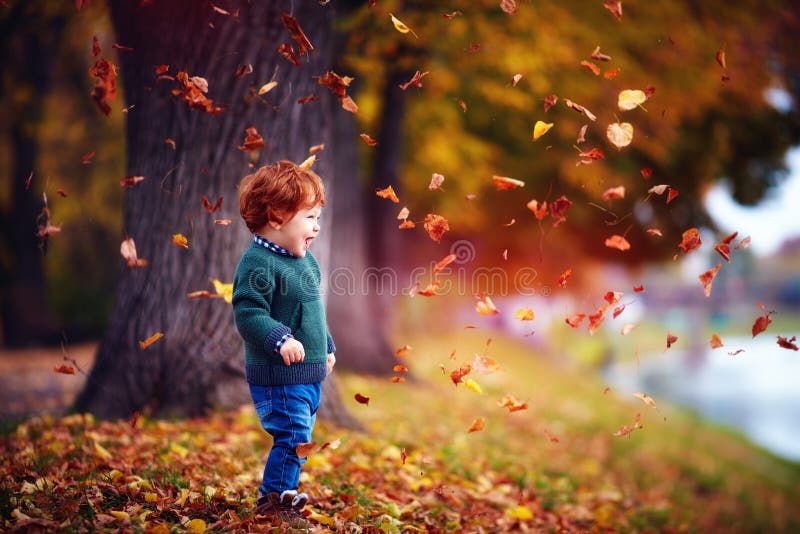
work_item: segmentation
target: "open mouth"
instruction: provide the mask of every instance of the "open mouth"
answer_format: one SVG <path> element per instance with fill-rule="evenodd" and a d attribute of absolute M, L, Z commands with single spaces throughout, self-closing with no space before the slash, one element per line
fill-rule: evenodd
<path fill-rule="evenodd" d="M 307 250 L 309 249 L 310 245 L 314 238 L 315 237 L 309 237 L 304 239 L 304 249 Z"/>

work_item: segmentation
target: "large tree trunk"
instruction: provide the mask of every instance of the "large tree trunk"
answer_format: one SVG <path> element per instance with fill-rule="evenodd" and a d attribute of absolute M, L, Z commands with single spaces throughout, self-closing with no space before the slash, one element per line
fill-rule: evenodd
<path fill-rule="evenodd" d="M 126 192 L 125 231 L 135 240 L 140 257 L 149 260 L 146 268 L 122 268 L 115 307 L 86 387 L 76 402 L 76 409 L 91 411 L 103 417 L 124 417 L 146 408 L 162 415 L 198 415 L 213 406 L 227 406 L 246 401 L 242 343 L 234 327 L 230 306 L 220 299 L 187 299 L 187 292 L 209 288 L 210 277 L 230 282 L 237 260 L 251 238 L 238 216 L 238 182 L 248 171 L 249 156 L 236 148 L 244 139 L 246 127 L 256 127 L 266 142 L 257 165 L 281 159 L 304 160 L 309 146 L 331 141 L 333 107 L 327 90 L 318 86 L 315 78 L 330 69 L 333 10 L 313 2 L 237 2 L 224 7 L 239 16 L 223 16 L 205 2 L 171 0 L 141 7 L 139 0 L 111 1 L 112 18 L 119 42 L 135 50 L 122 54 L 122 73 L 129 110 L 127 117 L 128 174 L 146 176 L 143 182 Z M 170 92 L 176 82 L 156 80 L 155 67 L 162 64 L 170 65 L 170 75 L 182 70 L 208 79 L 208 97 L 228 108 L 216 117 L 192 108 Z M 291 41 L 279 17 L 283 11 L 297 18 L 315 49 L 299 69 L 276 54 L 279 44 Z M 312 250 L 326 270 L 331 233 L 329 226 Z M 331 158 L 322 158 L 315 169 L 330 184 L 349 176 L 335 177 Z M 201 206 L 201 196 L 224 197 L 221 211 L 210 216 Z M 280 83 L 262 101 L 252 91 L 274 78 Z M 189 237 L 188 251 L 171 244 L 171 236 L 179 232 Z M 165 337 L 143 351 L 138 342 L 159 331 Z M 252 63 L 255 73 L 242 77 L 233 76 L 238 66 Z M 296 100 L 316 92 L 322 101 L 301 105 Z M 214 218 L 233 218 L 232 226 L 214 225 Z M 174 139 L 174 152 L 163 140 Z"/>
<path fill-rule="evenodd" d="M 11 209 L 2 224 L 2 240 L 13 263 L 8 272 L 0 276 L 0 305 L 2 332 L 2 342 L 8 346 L 22 346 L 34 344 L 56 343 L 59 338 L 59 327 L 48 306 L 42 260 L 45 249 L 40 249 L 36 236 L 38 215 L 44 204 L 38 186 L 43 177 L 35 173 L 39 148 L 37 138 L 42 116 L 42 102 L 39 96 L 47 91 L 51 83 L 52 59 L 51 50 L 58 46 L 65 23 L 64 16 L 53 16 L 47 19 L 47 31 L 36 31 L 37 26 L 43 25 L 40 5 L 19 3 L 2 23 L 3 37 L 2 55 L 4 69 L 14 73 L 13 84 L 13 107 L 8 114 L 12 160 L 10 176 L 11 188 Z M 25 183 L 31 172 L 35 174 L 30 187 Z"/>

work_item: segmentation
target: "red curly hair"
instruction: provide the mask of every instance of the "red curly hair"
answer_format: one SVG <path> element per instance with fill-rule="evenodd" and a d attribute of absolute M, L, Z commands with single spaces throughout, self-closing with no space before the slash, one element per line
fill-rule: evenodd
<path fill-rule="evenodd" d="M 302 168 L 290 161 L 280 161 L 272 165 L 262 167 L 244 178 L 240 184 L 240 214 L 249 230 L 254 233 L 261 229 L 271 221 L 281 224 L 290 219 L 298 210 L 325 204 L 323 183 L 318 175 L 309 169 Z"/>

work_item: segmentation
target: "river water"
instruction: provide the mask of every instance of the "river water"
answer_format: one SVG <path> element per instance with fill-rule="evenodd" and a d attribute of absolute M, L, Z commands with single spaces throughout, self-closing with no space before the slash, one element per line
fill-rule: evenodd
<path fill-rule="evenodd" d="M 755 338 L 724 338 L 725 347 L 705 351 L 700 358 L 689 360 L 686 353 L 667 352 L 641 358 L 637 372 L 636 363 L 613 364 L 606 369 L 603 376 L 613 388 L 626 395 L 639 391 L 645 392 L 659 402 L 668 401 L 694 410 L 708 419 L 739 430 L 752 441 L 780 456 L 800 462 L 800 352 L 778 347 L 775 336 L 762 335 Z M 738 349 L 745 349 L 740 354 L 730 355 Z"/>

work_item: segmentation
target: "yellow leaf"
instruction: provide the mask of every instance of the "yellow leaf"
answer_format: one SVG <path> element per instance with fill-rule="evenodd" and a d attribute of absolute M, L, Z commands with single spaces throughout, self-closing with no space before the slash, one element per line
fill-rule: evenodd
<path fill-rule="evenodd" d="M 142 351 L 146 349 L 165 335 L 161 332 L 157 332 L 143 341 L 138 342 Z"/>
<path fill-rule="evenodd" d="M 530 321 L 535 319 L 535 315 L 533 310 L 529 308 L 523 308 L 515 311 L 515 318 L 519 320 L 526 321 Z"/>
<path fill-rule="evenodd" d="M 188 249 L 188 239 L 184 236 L 179 233 L 177 234 L 173 234 L 172 239 L 174 245 L 187 249 Z"/>
<path fill-rule="evenodd" d="M 217 491 L 213 486 L 206 486 L 204 489 L 204 495 L 208 500 L 212 499 L 215 495 Z"/>
<path fill-rule="evenodd" d="M 533 132 L 533 140 L 536 141 L 546 133 L 553 127 L 553 123 L 546 123 L 542 121 L 536 121 Z"/>
<path fill-rule="evenodd" d="M 622 111 L 631 110 L 637 107 L 646 101 L 647 97 L 643 91 L 639 90 L 622 90 L 618 96 L 618 108 Z"/>
<path fill-rule="evenodd" d="M 268 92 L 278 85 L 278 81 L 272 81 L 263 85 L 258 91 L 258 95 L 262 95 Z"/>
<path fill-rule="evenodd" d="M 202 519 L 196 518 L 189 521 L 186 527 L 188 532 L 192 534 L 203 534 L 205 531 L 207 526 L 205 521 Z"/>
<path fill-rule="evenodd" d="M 321 514 L 310 508 L 311 512 L 308 518 L 311 520 L 324 525 L 331 526 L 335 526 L 335 519 L 329 516 Z"/>
<path fill-rule="evenodd" d="M 100 457 L 101 459 L 108 460 L 112 458 L 112 454 L 110 452 L 97 442 L 95 440 L 94 447 L 96 456 Z"/>
<path fill-rule="evenodd" d="M 121 521 L 130 521 L 130 516 L 127 512 L 123 511 L 114 511 L 112 510 L 108 512 L 108 513 L 115 518 Z"/>
<path fill-rule="evenodd" d="M 213 279 L 212 282 L 218 295 L 222 295 L 226 303 L 231 303 L 232 301 L 233 283 L 224 283 L 216 279 Z"/>
<path fill-rule="evenodd" d="M 415 32 L 412 30 L 405 24 L 393 15 L 394 14 L 389 13 L 393 24 L 396 30 L 401 33 L 407 33 L 411 32 L 414 36 L 418 38 Z"/>
<path fill-rule="evenodd" d="M 510 518 L 520 520 L 528 520 L 533 519 L 533 514 L 529 508 L 523 505 L 519 505 L 506 509 L 505 514 Z"/>
<path fill-rule="evenodd" d="M 123 473 L 116 469 L 112 469 L 107 475 L 109 479 L 113 482 L 114 482 L 120 478 L 123 474 Z"/>
<path fill-rule="evenodd" d="M 149 503 L 154 502 L 158 499 L 158 495 L 156 493 L 152 492 L 145 492 L 144 497 L 145 501 Z"/>
<path fill-rule="evenodd" d="M 606 134 L 609 141 L 619 149 L 629 145 L 632 141 L 634 131 L 633 127 L 630 123 L 624 122 L 622 123 L 613 123 L 608 126 Z"/>
<path fill-rule="evenodd" d="M 474 380 L 472 379 L 467 379 L 464 383 L 467 388 L 474 392 L 478 394 L 483 394 L 481 386 Z"/>
<path fill-rule="evenodd" d="M 476 310 L 481 316 L 495 315 L 499 313 L 497 309 L 489 296 L 485 296 L 477 302 L 476 306 Z"/>
<path fill-rule="evenodd" d="M 184 507 L 190 493 L 189 490 L 185 488 L 181 488 L 180 493 L 180 495 L 176 501 L 176 505 L 177 504 L 182 508 Z"/>
<path fill-rule="evenodd" d="M 145 530 L 145 534 L 170 534 L 171 531 L 167 525 L 162 523 L 156 525 L 150 526 Z"/>
<path fill-rule="evenodd" d="M 316 160 L 316 155 L 312 154 L 312 155 L 305 159 L 299 166 L 301 168 L 307 170 L 311 168 L 315 162 Z"/>

